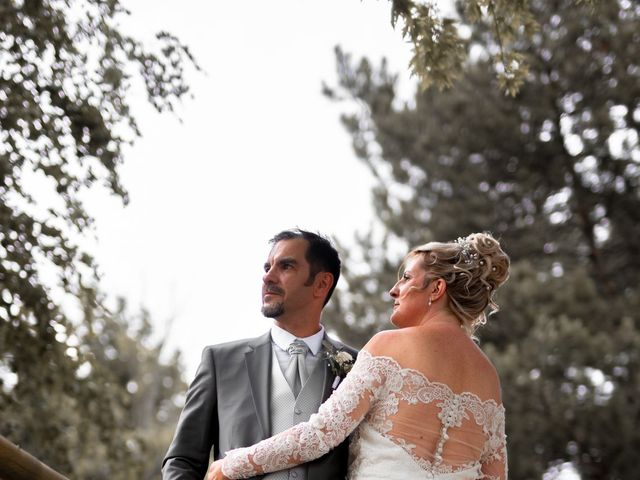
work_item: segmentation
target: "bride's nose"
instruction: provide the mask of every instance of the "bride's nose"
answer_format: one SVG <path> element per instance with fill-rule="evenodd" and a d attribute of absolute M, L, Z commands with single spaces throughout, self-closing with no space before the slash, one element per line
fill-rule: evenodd
<path fill-rule="evenodd" d="M 399 297 L 398 296 L 399 292 L 398 291 L 397 282 L 391 289 L 389 292 L 389 295 L 393 298 Z"/>

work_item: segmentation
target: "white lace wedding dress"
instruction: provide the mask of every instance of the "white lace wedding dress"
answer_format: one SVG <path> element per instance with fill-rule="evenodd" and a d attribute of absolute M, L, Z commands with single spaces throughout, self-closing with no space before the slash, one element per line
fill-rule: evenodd
<path fill-rule="evenodd" d="M 350 446 L 351 463 L 348 476 L 350 480 L 401 480 L 409 479 L 464 480 L 480 479 L 503 480 L 507 478 L 507 463 L 504 408 L 493 400 L 482 400 L 472 393 L 455 393 L 445 384 L 430 381 L 420 371 L 401 367 L 393 358 L 373 355 L 362 349 L 352 370 L 336 391 L 309 420 L 253 446 L 229 451 L 223 463 L 223 473 L 230 478 L 248 478 L 267 472 L 283 469 L 318 458 L 340 443 L 355 430 Z"/>

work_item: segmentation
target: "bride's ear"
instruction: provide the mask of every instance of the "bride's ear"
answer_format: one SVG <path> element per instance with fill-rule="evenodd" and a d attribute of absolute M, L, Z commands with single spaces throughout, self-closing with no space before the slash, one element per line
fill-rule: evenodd
<path fill-rule="evenodd" d="M 432 302 L 436 302 L 438 300 L 446 293 L 447 287 L 446 282 L 442 278 L 438 278 L 432 282 L 430 296 Z"/>

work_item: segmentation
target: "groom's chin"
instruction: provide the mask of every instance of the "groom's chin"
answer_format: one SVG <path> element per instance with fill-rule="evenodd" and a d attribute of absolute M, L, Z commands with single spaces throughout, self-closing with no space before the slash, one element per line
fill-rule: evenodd
<path fill-rule="evenodd" d="M 263 304 L 261 311 L 264 316 L 268 318 L 276 318 L 280 316 L 284 313 L 284 309 L 282 303 L 275 303 L 271 304 Z"/>

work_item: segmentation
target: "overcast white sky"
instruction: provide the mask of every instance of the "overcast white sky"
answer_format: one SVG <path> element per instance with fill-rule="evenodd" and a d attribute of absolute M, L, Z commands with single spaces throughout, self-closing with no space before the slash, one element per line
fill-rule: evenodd
<path fill-rule="evenodd" d="M 157 30 L 167 30 L 179 36 L 191 49 L 208 75 L 190 75 L 195 100 L 187 100 L 179 111 L 182 123 L 170 115 L 159 116 L 141 101 L 135 108 L 143 136 L 127 154 L 122 171 L 123 182 L 131 194 L 131 204 L 125 208 L 105 195 L 92 196 L 88 206 L 97 220 L 98 245 L 95 252 L 103 274 L 102 288 L 111 296 L 120 295 L 128 299 L 133 310 L 141 304 L 149 309 L 161 333 L 168 318 L 175 318 L 170 331 L 171 347 L 182 350 L 188 379 L 194 375 L 204 345 L 262 334 L 271 322 L 260 315 L 260 286 L 263 264 L 269 249 L 267 242 L 277 231 L 294 226 L 322 231 L 346 243 L 372 220 L 370 188 L 373 182 L 366 168 L 354 157 L 349 136 L 338 119 L 345 106 L 333 104 L 321 95 L 321 82 L 336 83 L 334 47 L 337 43 L 357 56 L 366 55 L 377 61 L 386 55 L 392 70 L 407 70 L 411 49 L 390 25 L 390 2 L 371 0 L 305 0 L 222 2 L 139 0 L 131 3 L 132 24 L 138 37 L 148 38 Z"/>

